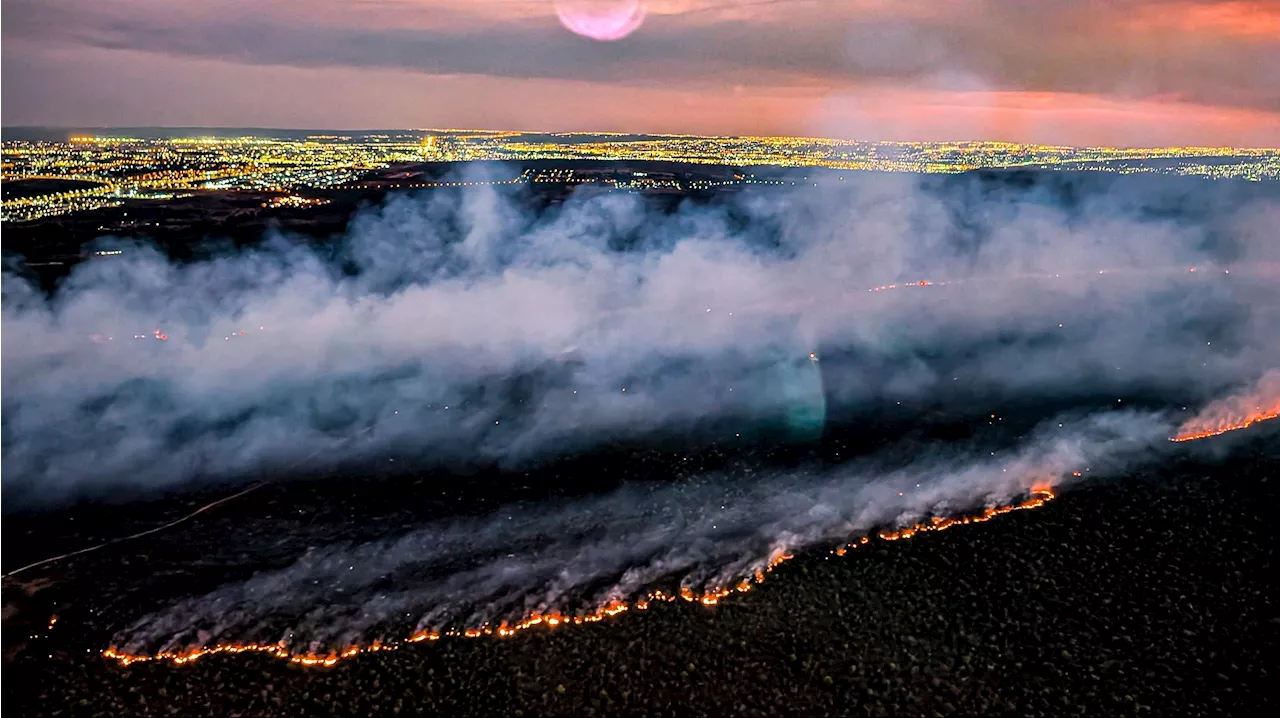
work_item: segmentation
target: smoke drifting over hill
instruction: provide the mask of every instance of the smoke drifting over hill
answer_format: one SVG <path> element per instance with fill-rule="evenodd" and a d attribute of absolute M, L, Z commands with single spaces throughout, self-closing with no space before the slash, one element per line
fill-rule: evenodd
<path fill-rule="evenodd" d="M 356 545 L 336 544 L 309 551 L 291 566 L 228 584 L 207 595 L 189 597 L 117 634 L 115 645 L 128 656 L 222 645 L 281 645 L 293 654 L 326 656 L 376 640 L 389 645 L 415 635 L 518 624 L 532 616 L 574 616 L 601 606 L 635 605 L 657 586 L 669 596 L 687 594 L 686 600 L 744 590 L 786 553 L 830 547 L 886 524 L 900 525 L 964 511 L 1055 484 L 1074 469 L 1116 470 L 1166 438 L 1168 427 L 1151 414 L 1118 411 L 1080 421 L 1045 426 L 1021 446 L 989 456 L 934 450 L 895 472 L 873 473 L 854 465 L 823 471 L 730 471 L 683 484 L 629 487 L 585 499 L 520 506 L 482 517 L 434 522 L 405 534 Z"/>
<path fill-rule="evenodd" d="M 742 460 L 709 474 L 607 489 L 582 498 L 521 505 L 478 517 L 433 519 L 374 540 L 314 546 L 287 563 L 139 618 L 116 642 L 132 655 L 213 645 L 281 641 L 290 653 L 321 654 L 356 644 L 638 599 L 656 586 L 700 592 L 728 590 L 786 552 L 833 544 L 862 532 L 998 503 L 1090 473 L 1115 472 L 1167 450 L 1180 426 L 1230 426 L 1235 406 L 1272 406 L 1280 338 L 1280 295 L 1271 230 L 1280 202 L 1270 187 L 1245 191 L 1197 181 L 1013 174 L 934 178 L 864 175 L 781 192 L 742 194 L 663 210 L 631 194 L 579 194 L 562 205 L 535 209 L 528 198 L 484 189 L 397 197 L 354 218 L 344 241 L 324 248 L 277 236 L 254 248 L 180 264 L 143 245 L 83 264 L 49 297 L 13 270 L 4 275 L 3 481 L 7 506 L 47 504 L 126 490 L 143 493 L 204 482 L 355 465 L 479 463 L 514 468 L 618 440 L 686 434 L 729 448 L 762 430 L 771 440 L 812 441 L 827 432 L 858 433 L 861 421 L 883 407 L 945 407 L 978 417 L 997 405 L 1030 407 L 1034 421 L 994 445 L 914 443 L 896 452 L 790 469 Z M 258 537 L 237 538 L 250 553 Z"/>
<path fill-rule="evenodd" d="M 1267 228 L 1280 209 L 1273 192 L 1230 194 L 1211 183 L 1083 178 L 930 179 L 865 175 L 846 182 L 657 211 L 633 195 L 582 195 L 552 210 L 532 211 L 520 199 L 485 190 L 398 197 L 355 218 L 342 245 L 321 250 L 281 237 L 209 260 L 176 265 L 145 245 L 81 265 L 50 299 L 13 271 L 4 276 L 3 449 L 5 497 L 22 503 L 282 470 L 304 460 L 317 465 L 397 456 L 416 461 L 495 461 L 509 464 L 653 431 L 697 431 L 728 415 L 748 420 L 774 417 L 811 436 L 829 414 L 856 415 L 860 406 L 969 392 L 1028 398 L 1138 386 L 1204 399 L 1259 378 L 1280 355 L 1280 287 L 1266 262 L 1276 257 Z"/>

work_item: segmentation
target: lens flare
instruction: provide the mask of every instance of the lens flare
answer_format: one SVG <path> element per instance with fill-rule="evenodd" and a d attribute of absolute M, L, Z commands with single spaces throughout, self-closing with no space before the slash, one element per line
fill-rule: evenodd
<path fill-rule="evenodd" d="M 779 361 L 774 367 L 772 376 L 773 386 L 764 387 L 776 396 L 771 396 L 770 401 L 779 402 L 784 412 L 783 420 L 786 432 L 792 439 L 800 441 L 811 441 L 821 437 L 826 421 L 826 403 L 823 381 L 816 354 L 812 352 L 806 356 Z"/>
<path fill-rule="evenodd" d="M 641 26 L 646 14 L 643 0 L 555 0 L 555 8 L 558 19 L 565 28 L 576 34 L 595 40 L 604 42 L 619 40 L 629 35 Z"/>

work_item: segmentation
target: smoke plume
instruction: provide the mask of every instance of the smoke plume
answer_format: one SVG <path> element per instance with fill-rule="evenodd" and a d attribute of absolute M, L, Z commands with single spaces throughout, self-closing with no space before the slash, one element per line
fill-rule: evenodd
<path fill-rule="evenodd" d="M 1018 447 L 981 457 L 954 450 L 936 450 L 897 470 L 877 474 L 854 463 L 825 470 L 753 471 L 744 466 L 686 483 L 628 486 L 603 495 L 554 504 L 538 503 L 476 518 L 433 522 L 402 535 L 354 545 L 331 545 L 308 552 L 289 568 L 263 572 L 145 617 L 117 636 L 114 644 L 125 654 L 184 653 L 196 647 L 231 644 L 281 645 L 294 654 L 328 655 L 376 641 L 390 644 L 426 632 L 515 625 L 533 615 L 564 615 L 644 599 L 654 587 L 699 597 L 737 587 L 767 569 L 779 555 L 806 549 L 829 548 L 881 526 L 903 525 L 997 504 L 1012 496 L 1059 484 L 1072 473 L 1115 471 L 1167 439 L 1170 426 L 1154 414 L 1120 411 L 1043 426 Z"/>
<path fill-rule="evenodd" d="M 1230 431 L 1247 428 L 1255 423 L 1280 417 L 1280 370 L 1270 370 L 1256 384 L 1245 391 L 1216 400 L 1207 405 L 1192 419 L 1184 423 L 1173 438 L 1180 442 L 1213 436 Z"/>
<path fill-rule="evenodd" d="M 993 504 L 1089 471 L 1117 470 L 1163 447 L 1201 403 L 1253 386 L 1256 392 L 1215 404 L 1182 428 L 1216 426 L 1274 399 L 1280 316 L 1270 219 L 1280 210 L 1274 190 L 1187 180 L 1011 175 L 929 178 L 864 174 L 842 179 L 813 173 L 820 182 L 662 209 L 634 195 L 583 193 L 548 208 L 521 194 L 474 188 L 395 197 L 356 216 L 342 242 L 324 247 L 275 235 L 253 248 L 179 264 L 144 244 L 100 240 L 123 253 L 81 264 L 50 297 L 14 270 L 3 276 L 3 484 L 7 508 L 126 491 L 143 493 L 206 481 L 392 460 L 415 467 L 474 461 L 511 469 L 611 442 L 661 434 L 702 436 L 723 446 L 766 424 L 801 442 L 848 430 L 882 407 L 958 407 L 982 416 L 989 405 L 1076 406 L 999 447 L 919 445 L 907 461 L 782 468 L 737 463 L 716 473 L 621 488 L 585 498 L 512 507 L 481 517 L 435 520 L 375 541 L 319 545 L 289 566 L 180 601 L 121 632 L 118 644 L 138 653 L 246 641 L 283 641 L 294 651 L 317 651 L 439 627 L 470 626 L 641 596 L 655 585 L 719 591 L 762 569 L 777 553 L 838 542 L 865 531 Z"/>
<path fill-rule="evenodd" d="M 632 195 L 579 195 L 560 206 L 534 211 L 524 199 L 485 189 L 397 197 L 356 217 L 341 245 L 320 249 L 279 235 L 255 248 L 179 265 L 147 245 L 102 240 L 124 254 L 85 262 L 49 298 L 16 273 L 4 276 L 3 450 L 5 499 L 19 504 L 279 471 L 304 459 L 329 463 L 395 456 L 426 462 L 476 460 L 511 464 L 650 431 L 696 431 L 720 417 L 782 416 L 812 433 L 828 415 L 848 415 L 873 402 L 919 400 L 966 391 L 1006 397 L 1142 386 L 1201 399 L 1260 377 L 1278 354 L 1277 284 L 1252 260 L 1268 257 L 1268 233 L 1257 224 L 1275 212 L 1276 200 L 1264 192 L 1225 192 L 1208 183 L 1058 181 L 1021 187 L 1015 181 L 866 176 L 660 211 Z"/>

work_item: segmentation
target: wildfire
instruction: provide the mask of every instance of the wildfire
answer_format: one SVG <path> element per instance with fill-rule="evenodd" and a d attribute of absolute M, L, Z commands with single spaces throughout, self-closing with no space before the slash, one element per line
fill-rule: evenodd
<path fill-rule="evenodd" d="M 1223 416 L 1212 419 L 1199 416 L 1183 425 L 1176 436 L 1171 437 L 1169 442 L 1193 442 L 1197 439 L 1204 439 L 1249 427 L 1264 421 L 1270 421 L 1280 416 L 1280 408 L 1270 408 L 1266 409 L 1261 407 L 1255 407 L 1253 412 L 1247 415 Z"/>
<path fill-rule="evenodd" d="M 1055 497 L 1054 493 L 1047 488 L 1032 489 L 1030 498 L 1020 503 L 996 507 L 989 507 L 980 514 L 950 518 L 934 517 L 927 523 L 919 523 L 894 531 L 882 531 L 877 535 L 881 540 L 890 541 L 905 539 L 925 531 L 941 531 L 956 526 L 988 521 L 996 516 L 1016 511 L 1039 508 Z M 851 548 L 867 543 L 865 538 L 857 544 L 849 544 L 846 548 Z"/>
<path fill-rule="evenodd" d="M 1230 397 L 1211 403 L 1193 419 L 1183 424 L 1176 435 L 1169 441 L 1182 442 L 1212 437 L 1233 431 L 1247 428 L 1255 424 L 1280 417 L 1280 370 L 1272 370 L 1265 374 L 1252 391 Z"/>
<path fill-rule="evenodd" d="M 632 602 L 615 598 L 587 612 L 570 615 L 556 610 L 532 613 L 517 621 L 462 629 L 421 630 L 401 640 L 364 646 L 350 646 L 341 651 L 324 654 L 290 652 L 286 644 L 225 644 L 145 655 L 128 654 L 111 647 L 102 654 L 124 665 L 148 661 L 168 661 L 180 665 L 214 654 L 259 653 L 304 666 L 332 666 L 342 660 L 366 653 L 395 650 L 410 643 L 432 642 L 447 638 L 473 639 L 494 636 L 505 638 L 542 626 L 551 631 L 560 626 L 600 622 L 631 610 L 646 611 L 655 603 L 682 601 L 714 607 L 735 593 L 746 593 L 765 581 L 768 575 L 793 556 L 780 547 L 759 570 L 729 586 L 695 588 L 683 585 L 675 595 L 657 589 Z M 1280 417 L 1280 370 L 1273 370 L 1263 377 L 1254 391 L 1211 404 L 1195 418 L 1182 425 L 1170 441 L 1185 442 L 1219 435 Z M 947 517 L 935 517 L 901 528 L 880 531 L 873 536 L 883 542 L 910 539 L 920 533 L 942 531 L 957 526 L 981 523 L 1010 512 L 1040 508 L 1056 497 L 1050 487 L 1032 489 L 1029 497 L 1021 502 L 988 508 L 977 514 Z M 961 282 L 919 280 L 871 287 L 868 292 L 882 292 L 908 288 L 944 286 Z M 874 537 L 864 535 L 833 549 L 834 555 L 845 556 L 849 550 L 870 544 Z M 165 341 L 169 336 L 157 328 L 153 333 L 134 335 L 140 339 L 152 338 Z M 301 198 L 279 198 L 279 203 L 309 203 Z M 1051 275 L 1028 275 L 1023 278 L 1049 279 Z M 818 355 L 811 351 L 809 358 L 816 363 Z M 1111 274 L 1112 270 L 1098 270 L 1099 275 Z M 242 330 L 226 337 L 246 335 Z M 51 629 L 57 620 L 55 616 L 48 624 Z"/>
<path fill-rule="evenodd" d="M 900 284 L 893 284 L 876 286 L 868 289 L 869 292 L 879 292 L 897 289 L 901 287 L 925 287 L 945 285 L 951 282 L 942 282 L 936 283 L 929 280 L 921 280 L 919 281 L 911 281 Z"/>
<path fill-rule="evenodd" d="M 676 596 L 658 589 L 631 603 L 621 599 L 613 599 L 586 613 L 567 615 L 558 611 L 536 612 L 515 623 L 504 622 L 495 628 L 487 624 L 473 628 L 439 631 L 420 631 L 403 640 L 386 643 L 375 642 L 368 646 L 351 646 L 341 651 L 320 655 L 291 653 L 284 643 L 266 644 L 225 644 L 176 652 L 162 652 L 151 655 L 128 654 L 113 647 L 103 651 L 103 656 L 126 666 L 138 662 L 167 661 L 180 665 L 211 655 L 220 654 L 260 653 L 304 666 L 332 666 L 342 660 L 364 653 L 397 650 L 405 644 L 439 640 L 444 637 L 471 639 L 492 636 L 504 638 L 544 625 L 550 630 L 562 625 L 579 625 L 600 622 L 631 610 L 645 611 L 656 602 L 674 602 L 678 600 L 713 607 L 734 593 L 746 593 L 766 579 L 777 567 L 794 557 L 782 547 L 772 552 L 767 563 L 749 578 L 743 578 L 731 587 L 712 587 L 699 591 L 683 585 Z M 1049 488 L 1035 488 L 1028 499 L 1019 503 L 988 508 L 978 514 L 949 518 L 935 517 L 926 522 L 892 531 L 882 531 L 876 535 L 882 540 L 891 541 L 909 538 L 923 531 L 941 531 L 953 526 L 984 522 L 999 515 L 1043 506 L 1055 496 Z M 834 550 L 835 555 L 844 556 L 848 549 L 870 543 L 871 536 L 863 536 Z"/>
<path fill-rule="evenodd" d="M 1178 443 L 1217 436 L 1228 432 L 1247 428 L 1257 423 L 1274 419 L 1280 416 L 1280 409 L 1263 411 L 1260 406 L 1256 413 L 1247 417 L 1234 421 L 1229 421 L 1217 424 L 1211 427 L 1194 430 L 1185 425 L 1182 431 L 1188 433 L 1181 433 L 1169 440 Z"/>

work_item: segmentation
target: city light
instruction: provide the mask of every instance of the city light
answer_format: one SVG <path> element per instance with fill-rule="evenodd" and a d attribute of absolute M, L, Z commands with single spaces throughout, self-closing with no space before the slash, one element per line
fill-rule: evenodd
<path fill-rule="evenodd" d="M 295 196 L 296 190 L 335 188 L 369 177 L 371 173 L 424 162 L 505 161 L 515 163 L 554 160 L 659 161 L 747 168 L 798 168 L 925 173 L 956 173 L 986 168 L 1086 170 L 1126 174 L 1152 173 L 1251 180 L 1280 179 L 1280 150 L 1209 147 L 1175 147 L 1144 149 L 1062 147 L 991 142 L 864 142 L 802 137 L 705 137 L 682 135 L 623 135 L 612 133 L 531 133 L 473 130 L 429 130 L 393 134 L 315 135 L 294 139 L 251 137 L 195 137 L 164 139 L 76 136 L 65 142 L 4 141 L 1 179 L 6 183 L 27 180 L 64 181 L 68 186 L 47 193 L 9 198 L 3 202 L 3 221 L 28 221 L 122 204 L 127 200 L 165 200 L 201 192 L 252 191 L 282 193 L 266 207 L 303 207 L 323 203 Z M 380 176 L 375 187 L 388 190 L 532 183 L 566 185 L 594 184 L 613 190 L 643 192 L 707 191 L 730 186 L 819 186 L 823 182 L 738 171 L 721 178 L 684 178 L 668 171 L 622 173 L 605 169 L 549 168 L 491 181 L 435 181 L 411 172 Z M 820 178 L 840 183 L 845 177 Z"/>

